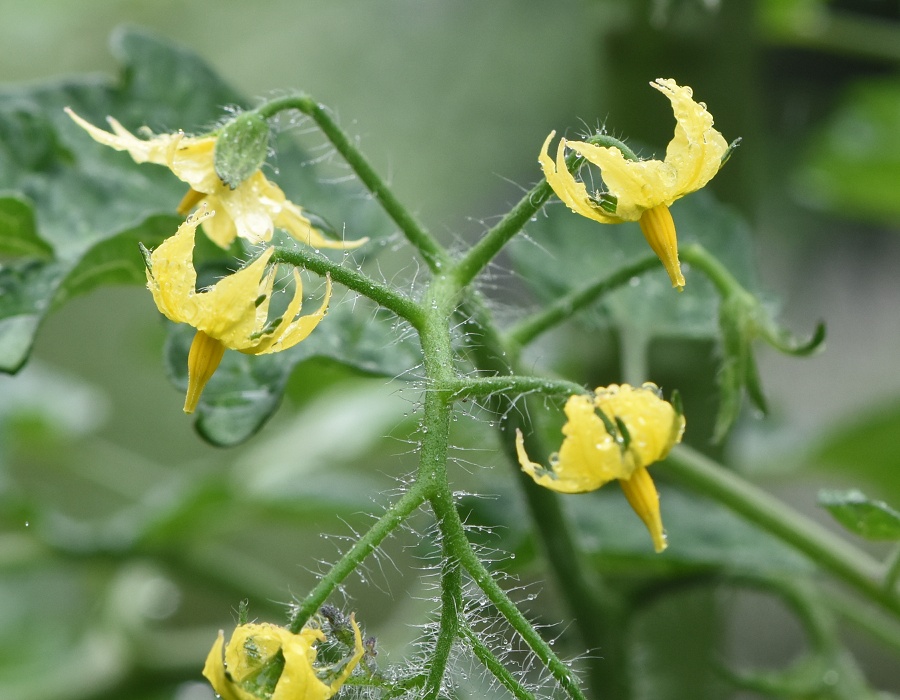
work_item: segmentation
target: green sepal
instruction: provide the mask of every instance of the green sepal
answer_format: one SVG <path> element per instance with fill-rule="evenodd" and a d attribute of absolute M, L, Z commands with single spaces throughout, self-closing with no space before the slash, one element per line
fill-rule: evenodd
<path fill-rule="evenodd" d="M 759 300 L 734 283 L 734 288 L 724 296 L 720 303 L 719 322 L 721 336 L 722 360 L 718 381 L 720 389 L 720 402 L 713 439 L 716 444 L 723 439 L 739 415 L 743 391 L 762 414 L 768 413 L 768 406 L 762 387 L 752 347 L 752 343 L 759 337 L 781 352 L 795 356 L 808 356 L 821 348 L 825 337 L 825 325 L 820 322 L 811 337 L 806 341 L 799 340 L 789 331 L 777 325 L 771 314 Z"/>
<path fill-rule="evenodd" d="M 732 155 L 734 151 L 742 142 L 742 138 L 738 137 L 728 145 L 726 152 L 723 155 L 720 162 L 720 168 L 726 164 Z"/>
<path fill-rule="evenodd" d="M 631 438 L 629 430 L 624 422 L 620 417 L 616 416 L 615 419 L 616 425 L 618 429 L 619 435 L 618 441 L 623 452 L 629 449 L 631 442 Z"/>
<path fill-rule="evenodd" d="M 257 171 L 265 161 L 268 153 L 270 131 L 267 121 L 255 112 L 246 112 L 229 121 L 220 131 L 214 150 L 214 166 L 217 174 L 223 183 L 234 189 Z"/>
<path fill-rule="evenodd" d="M 719 405 L 713 437 L 713 442 L 718 443 L 722 441 L 739 415 L 748 365 L 753 367 L 752 373 L 755 377 L 755 366 L 750 345 L 753 339 L 752 324 L 748 324 L 748 317 L 746 313 L 746 299 L 741 295 L 733 295 L 721 301 L 719 313 L 722 358 L 718 376 L 719 392 Z M 754 393 L 761 398 L 761 391 L 757 378 Z"/>
<path fill-rule="evenodd" d="M 900 513 L 882 501 L 870 499 L 857 489 L 844 491 L 826 490 L 819 491 L 818 504 L 826 509 L 847 530 L 857 535 L 870 540 L 900 540 Z"/>

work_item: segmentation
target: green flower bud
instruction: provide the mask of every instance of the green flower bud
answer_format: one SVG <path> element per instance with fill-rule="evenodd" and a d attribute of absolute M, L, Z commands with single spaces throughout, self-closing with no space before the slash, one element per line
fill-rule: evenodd
<path fill-rule="evenodd" d="M 268 155 L 269 127 L 267 121 L 254 112 L 246 112 L 227 123 L 221 131 L 215 145 L 214 156 L 214 168 L 219 178 L 233 190 L 259 169 Z"/>

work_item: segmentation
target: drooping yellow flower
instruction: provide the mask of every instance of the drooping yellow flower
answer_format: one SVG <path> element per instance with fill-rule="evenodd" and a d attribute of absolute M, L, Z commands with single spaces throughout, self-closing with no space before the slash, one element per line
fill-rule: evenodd
<path fill-rule="evenodd" d="M 722 135 L 713 127 L 713 118 L 704 104 L 693 101 L 691 87 L 680 86 L 670 79 L 659 79 L 649 84 L 670 99 L 676 120 L 675 133 L 667 148 L 665 160 L 630 160 L 619 148 L 563 139 L 559 143 L 555 162 L 548 152 L 554 131 L 545 140 L 539 160 L 548 183 L 560 199 L 574 212 L 602 223 L 621 223 L 627 221 L 638 221 L 649 244 L 662 261 L 674 286 L 681 290 L 685 283 L 680 267 L 674 222 L 668 208 L 674 201 L 705 186 L 719 170 L 729 151 L 729 146 Z M 589 193 L 584 183 L 576 180 L 565 165 L 565 148 L 572 149 L 601 170 L 605 191 L 595 196 Z"/>
<path fill-rule="evenodd" d="M 517 430 L 517 452 L 522 469 L 540 485 L 560 493 L 582 493 L 592 491 L 615 479 L 619 481 L 629 502 L 649 530 L 657 552 L 663 551 L 667 545 L 661 519 L 658 494 L 647 469 L 649 465 L 666 457 L 673 446 L 681 440 L 685 425 L 684 417 L 669 403 L 662 399 L 656 385 L 648 383 L 636 389 L 626 384 L 596 389 L 593 396 L 574 395 L 569 398 L 564 410 L 568 420 L 562 430 L 565 437 L 558 453 L 551 454 L 549 470 L 531 461 L 525 451 L 523 434 Z"/>
<path fill-rule="evenodd" d="M 319 674 L 332 669 L 316 665 L 316 643 L 327 641 L 324 634 L 320 629 L 304 628 L 297 635 L 284 628 L 269 624 L 248 624 L 237 627 L 226 647 L 222 630 L 206 659 L 203 673 L 222 700 L 259 700 L 264 697 L 270 700 L 328 700 L 339 690 L 363 657 L 365 650 L 358 625 L 351 614 L 350 620 L 355 638 L 355 649 L 329 684 L 320 679 Z M 284 667 L 271 696 L 256 688 L 254 682 L 260 672 L 280 651 L 284 658 Z"/>
<path fill-rule="evenodd" d="M 257 170 L 234 189 L 224 183 L 215 172 L 214 157 L 217 138 L 215 134 L 198 137 L 188 137 L 183 132 L 155 135 L 149 132 L 149 139 L 140 138 L 127 131 L 115 118 L 107 117 L 112 133 L 95 127 L 66 107 L 66 113 L 96 141 L 120 151 L 127 151 L 136 163 L 152 163 L 166 166 L 181 180 L 191 187 L 178 208 L 178 213 L 185 216 L 203 201 L 220 215 L 204 224 L 204 230 L 210 239 L 226 249 L 237 236 L 255 244 L 270 240 L 276 227 L 284 229 L 298 241 L 316 248 L 352 249 L 366 242 L 367 238 L 347 242 L 329 239 L 314 227 L 301 208 L 286 198 L 282 190 Z"/>
<path fill-rule="evenodd" d="M 269 247 L 253 262 L 204 291 L 196 291 L 196 273 L 192 260 L 196 227 L 213 219 L 213 212 L 203 212 L 186 220 L 174 235 L 163 242 L 146 258 L 148 286 L 161 313 L 174 322 L 189 324 L 197 329 L 189 356 L 189 384 L 184 410 L 193 413 L 205 385 L 216 369 L 226 347 L 248 354 L 269 354 L 289 348 L 305 339 L 325 316 L 331 293 L 330 277 L 326 279 L 326 290 L 323 302 L 316 312 L 303 316 L 299 315 L 303 295 L 300 274 L 296 268 L 293 272 L 295 292 L 283 315 L 270 320 L 268 314 L 277 266 L 267 266 L 275 248 Z"/>

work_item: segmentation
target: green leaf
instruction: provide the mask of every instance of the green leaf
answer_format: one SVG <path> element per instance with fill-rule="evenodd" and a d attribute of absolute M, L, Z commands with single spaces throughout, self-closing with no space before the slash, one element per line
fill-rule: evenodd
<path fill-rule="evenodd" d="M 152 36 L 134 31 L 116 33 L 112 49 L 123 64 L 122 76 L 115 82 L 86 77 L 36 86 L 11 88 L 0 92 L 0 187 L 6 194 L 0 200 L 0 253 L 16 256 L 0 272 L 0 371 L 15 372 L 27 361 L 36 333 L 47 314 L 68 300 L 101 284 L 144 283 L 138 240 L 151 247 L 176 230 L 178 219 L 172 215 L 186 188 L 163 167 L 136 165 L 129 156 L 97 144 L 62 111 L 67 106 L 92 123 L 102 125 L 106 115 L 115 115 L 127 128 L 136 129 L 145 124 L 157 131 L 206 129 L 221 113 L 221 107 L 238 99 L 195 55 Z"/>
<path fill-rule="evenodd" d="M 833 517 L 852 533 L 871 540 L 900 540 L 900 513 L 881 501 L 869 499 L 860 491 L 854 489 L 846 491 L 821 491 L 818 498 L 819 504 L 830 512 Z"/>
<path fill-rule="evenodd" d="M 204 438 L 217 446 L 231 446 L 239 444 L 255 434 L 276 410 L 291 374 L 299 363 L 312 358 L 327 358 L 368 375 L 393 377 L 404 374 L 421 362 L 419 345 L 412 336 L 404 339 L 392 314 L 376 311 L 365 300 L 347 300 L 330 308 L 327 316 L 307 339 L 290 349 L 266 355 L 252 356 L 229 351 L 205 389 L 198 410 L 197 429 Z M 187 355 L 195 330 L 185 325 L 172 325 L 166 350 L 167 371 L 173 383 L 183 391 L 187 385 Z"/>
<path fill-rule="evenodd" d="M 14 256 L 20 256 L 49 257 L 52 253 L 52 247 L 38 235 L 35 224 L 33 209 L 29 203 L 16 196 L 0 197 L 0 252 Z"/>
<path fill-rule="evenodd" d="M 822 468 L 842 474 L 853 474 L 854 480 L 862 480 L 877 488 L 878 495 L 892 502 L 900 502 L 900 481 L 896 478 L 900 465 L 900 455 L 896 448 L 897 436 L 900 432 L 900 403 L 895 401 L 890 404 L 873 408 L 868 411 L 855 411 L 854 415 L 846 417 L 827 432 L 827 436 L 809 462 Z"/>
<path fill-rule="evenodd" d="M 526 236 L 517 239 L 510 245 L 515 267 L 540 301 L 546 302 L 605 277 L 648 254 L 650 249 L 637 223 L 603 225 L 572 213 L 561 204 L 548 206 L 546 214 L 528 226 Z M 590 326 L 634 327 L 650 337 L 665 336 L 713 338 L 718 336 L 717 318 L 718 296 L 712 285 L 699 273 L 685 267 L 687 285 L 683 293 L 676 293 L 662 267 L 632 280 L 632 284 L 611 293 L 591 309 L 578 315 L 577 320 Z M 750 231 L 745 222 L 729 208 L 719 203 L 707 192 L 699 191 L 680 200 L 672 206 L 680 247 L 697 241 L 724 264 L 747 290 L 757 290 Z"/>

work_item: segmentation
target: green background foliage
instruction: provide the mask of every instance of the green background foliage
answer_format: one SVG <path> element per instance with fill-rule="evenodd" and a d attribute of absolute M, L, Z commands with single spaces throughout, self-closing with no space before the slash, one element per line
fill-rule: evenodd
<path fill-rule="evenodd" d="M 253 105 L 254 97 L 297 87 L 332 107 L 402 198 L 450 245 L 473 240 L 537 178 L 536 151 L 550 129 L 576 134 L 599 123 L 645 144 L 643 155 L 660 154 L 672 131 L 669 109 L 645 83 L 656 77 L 675 77 L 707 102 L 725 136 L 745 142 L 710 188 L 673 208 L 682 241 L 701 240 L 751 291 L 774 290 L 783 297 L 784 317 L 803 333 L 822 317 L 829 323 L 829 352 L 806 362 L 760 351 L 760 372 L 773 414 L 763 422 L 746 410 L 728 444 L 710 447 L 716 406 L 717 324 L 710 285 L 689 270 L 689 290 L 677 297 L 657 269 L 529 348 L 527 363 L 592 386 L 642 374 L 685 395 L 689 443 L 729 461 L 803 509 L 814 510 L 818 486 L 855 487 L 899 507 L 896 465 L 897 226 L 897 16 L 888 3 L 764 2 L 560 2 L 441 3 L 380 0 L 371 3 L 273 2 L 250 12 L 244 2 L 163 2 L 145 6 L 109 0 L 81 6 L 47 0 L 5 6 L 0 36 L 1 79 L 15 83 L 0 94 L 0 366 L 15 372 L 34 347 L 33 361 L 14 378 L 0 377 L 0 694 L 24 700 L 210 698 L 197 673 L 217 628 L 231 625 L 238 600 L 250 598 L 252 615 L 278 621 L 283 602 L 311 587 L 319 560 L 333 561 L 346 544 L 320 535 L 362 530 L 413 465 L 408 437 L 418 422 L 417 347 L 404 328 L 351 293 L 336 297 L 326 323 L 293 351 L 266 357 L 229 356 L 210 386 L 195 430 L 215 445 L 249 444 L 227 452 L 203 442 L 180 412 L 188 331 L 162 323 L 145 290 L 137 240 L 151 247 L 174 231 L 183 185 L 158 166 L 135 167 L 127 156 L 96 145 L 61 112 L 67 104 L 98 126 L 109 113 L 131 128 L 200 130 L 223 119 L 222 107 Z M 659 467 L 670 551 L 658 558 L 618 493 L 602 491 L 567 502 L 591 564 L 646 600 L 630 633 L 637 698 L 776 697 L 732 690 L 715 668 L 779 668 L 806 648 L 795 615 L 765 597 L 711 587 L 716 576 L 806 576 L 816 565 L 724 510 L 669 484 Z M 581 279 L 604 274 L 645 249 L 637 226 L 599 228 L 554 204 L 531 225 L 480 285 L 511 323 Z M 373 236 L 373 244 L 343 260 L 410 289 L 421 272 L 409 263 L 409 250 L 308 124 L 282 120 L 269 176 L 348 238 Z M 486 414 L 474 406 L 455 423 L 455 488 L 498 497 L 465 499 L 470 522 L 497 528 L 484 544 L 501 551 L 501 567 L 519 577 L 531 616 L 552 625 L 566 617 L 552 584 Z M 429 595 L 409 573 L 429 551 L 403 532 L 346 589 L 389 664 L 408 654 Z M 891 623 L 879 643 L 850 637 L 871 686 L 900 693 L 894 656 L 900 634 Z M 557 646 L 573 657 L 584 650 L 563 625 Z M 488 693 L 473 673 L 460 687 L 460 698 Z M 159 36 L 129 29 L 107 37 L 123 21 L 152 26 Z M 222 253 L 202 250 L 209 274 L 221 269 Z M 646 366 L 633 366 L 634 348 L 649 347 Z"/>

